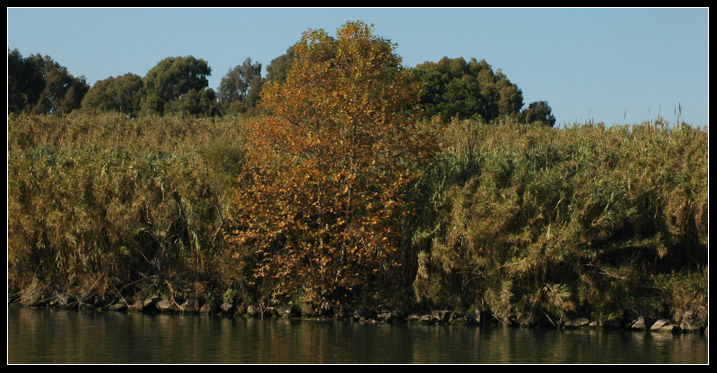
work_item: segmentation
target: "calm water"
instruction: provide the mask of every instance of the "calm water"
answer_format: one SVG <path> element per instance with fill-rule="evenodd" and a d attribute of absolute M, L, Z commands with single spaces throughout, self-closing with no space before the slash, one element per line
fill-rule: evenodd
<path fill-rule="evenodd" d="M 352 322 L 225 318 L 203 315 L 149 315 L 137 313 L 98 312 L 30 309 L 11 305 L 8 309 L 8 363 L 95 364 L 107 363 L 112 364 L 336 364 L 521 364 L 599 364 L 603 363 L 636 364 L 708 364 L 708 337 L 704 335 L 667 335 L 638 332 L 591 330 L 524 329 L 505 327 L 480 328 L 463 326 L 396 324 L 365 324 Z"/>

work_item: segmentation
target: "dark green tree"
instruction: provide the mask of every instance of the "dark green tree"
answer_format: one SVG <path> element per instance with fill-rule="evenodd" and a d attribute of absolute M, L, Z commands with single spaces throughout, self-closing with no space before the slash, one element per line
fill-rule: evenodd
<path fill-rule="evenodd" d="M 174 100 L 165 107 L 165 113 L 180 114 L 198 116 L 213 116 L 218 114 L 218 107 L 216 103 L 216 95 L 213 89 L 210 88 L 202 90 L 198 90 L 192 89 L 182 94 L 175 100 Z"/>
<path fill-rule="evenodd" d="M 485 112 L 486 103 L 476 84 L 471 84 L 465 80 L 461 79 L 450 79 L 441 73 L 436 71 L 431 71 L 416 69 L 418 79 L 425 83 L 424 90 L 422 96 L 422 103 L 424 115 L 428 117 L 438 116 L 445 121 L 455 118 L 463 119 L 473 117 Z"/>
<path fill-rule="evenodd" d="M 24 59 L 16 49 L 8 53 L 8 109 L 12 112 L 24 111 L 39 114 L 67 113 L 80 107 L 83 96 L 90 89 L 83 76 L 75 77 L 68 72 L 67 68 L 54 61 L 48 56 L 43 56 L 36 54 Z"/>
<path fill-rule="evenodd" d="M 520 113 L 519 120 L 523 123 L 529 123 L 540 122 L 548 126 L 553 127 L 557 119 L 553 116 L 551 108 L 546 101 L 531 102 L 528 107 Z"/>
<path fill-rule="evenodd" d="M 193 102 L 198 102 L 212 106 L 216 106 L 216 102 L 211 102 L 215 92 L 206 90 L 208 83 L 208 77 L 211 73 L 211 69 L 206 61 L 192 56 L 185 57 L 168 57 L 161 61 L 147 73 L 143 80 L 144 86 L 144 95 L 140 104 L 142 114 L 152 113 L 164 114 L 182 95 L 194 89 L 195 93 L 190 94 Z M 195 111 L 212 112 L 213 108 L 206 107 L 202 109 L 194 108 Z M 176 111 L 178 107 L 184 107 L 186 102 L 174 106 L 171 111 Z M 197 101 L 197 94 L 206 96 Z"/>
<path fill-rule="evenodd" d="M 226 76 L 222 79 L 217 96 L 219 105 L 224 113 L 239 112 L 244 112 L 248 109 L 256 106 L 263 80 L 261 76 L 262 63 L 252 63 L 251 58 L 247 58 L 242 64 L 230 69 Z"/>
<path fill-rule="evenodd" d="M 120 112 L 132 118 L 136 117 L 140 109 L 140 103 L 143 91 L 143 84 L 141 76 L 130 73 L 116 77 L 111 77 L 96 82 L 92 88 L 86 94 L 82 102 L 82 108 L 86 110 L 99 111 L 109 111 Z"/>
<path fill-rule="evenodd" d="M 21 54 L 16 48 L 8 51 L 8 111 L 12 113 L 16 113 L 28 110 L 35 106 L 45 85 L 41 61 L 43 60 L 35 57 L 27 58 L 23 58 Z"/>
<path fill-rule="evenodd" d="M 502 116 L 513 116 L 518 114 L 523 104 L 522 91 L 499 70 L 494 72 L 491 66 L 485 60 L 477 61 L 474 57 L 468 62 L 462 57 L 452 59 L 445 57 L 437 62 L 427 62 L 418 65 L 415 69 L 425 71 L 419 75 L 425 84 L 425 90 L 421 100 L 426 114 L 430 116 L 439 115 L 445 120 L 454 117 L 462 119 L 478 116 L 490 121 Z"/>

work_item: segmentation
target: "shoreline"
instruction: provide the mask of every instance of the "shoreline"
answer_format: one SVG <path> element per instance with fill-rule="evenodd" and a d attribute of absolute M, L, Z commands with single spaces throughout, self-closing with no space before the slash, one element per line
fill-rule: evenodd
<path fill-rule="evenodd" d="M 390 310 L 376 310 L 359 307 L 352 311 L 328 312 L 317 314 L 303 315 L 295 306 L 288 304 L 262 307 L 252 304 L 244 306 L 226 302 L 219 305 L 213 305 L 201 302 L 199 298 L 187 298 L 180 304 L 173 300 L 157 296 L 152 296 L 131 301 L 124 299 L 108 301 L 98 296 L 85 297 L 81 299 L 71 295 L 55 294 L 28 304 L 23 303 L 19 296 L 8 298 L 8 306 L 13 305 L 34 309 L 57 309 L 78 311 L 158 314 L 181 315 L 209 315 L 228 318 L 285 319 L 308 321 L 350 321 L 369 324 L 388 323 L 402 323 L 428 325 L 459 325 L 480 327 L 494 325 L 522 328 L 551 328 L 565 330 L 592 329 L 606 329 L 667 334 L 708 334 L 708 319 L 692 311 L 679 311 L 668 318 L 652 318 L 643 316 L 605 320 L 597 320 L 582 316 L 576 316 L 553 322 L 526 320 L 522 313 L 517 312 L 502 319 L 497 318 L 489 313 L 476 311 L 469 314 L 447 310 L 433 310 L 426 312 L 414 312 L 408 313 Z"/>

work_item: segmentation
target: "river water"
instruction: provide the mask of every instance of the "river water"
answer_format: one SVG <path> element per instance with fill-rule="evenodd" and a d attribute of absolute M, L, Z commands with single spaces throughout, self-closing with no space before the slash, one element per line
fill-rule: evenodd
<path fill-rule="evenodd" d="M 567 330 L 534 328 L 528 329 L 498 326 L 420 325 L 403 323 L 383 324 L 370 324 L 347 321 L 307 321 L 271 318 L 262 320 L 198 315 L 177 315 L 34 309 L 12 305 L 8 307 L 7 363 L 12 364 L 708 364 L 708 334 L 664 334 L 618 330 Z"/>

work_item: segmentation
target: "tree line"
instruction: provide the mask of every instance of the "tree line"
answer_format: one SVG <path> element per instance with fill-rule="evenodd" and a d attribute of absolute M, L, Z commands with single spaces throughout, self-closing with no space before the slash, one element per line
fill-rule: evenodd
<path fill-rule="evenodd" d="M 262 64 L 249 58 L 226 73 L 216 91 L 208 86 L 208 78 L 213 72 L 207 61 L 190 56 L 165 58 L 147 72 L 144 77 L 131 73 L 99 80 L 91 88 L 83 76 L 75 77 L 66 68 L 50 57 L 36 54 L 24 58 L 18 49 L 8 50 L 8 109 L 9 113 L 62 114 L 79 109 L 98 112 L 120 112 L 131 118 L 149 114 L 175 114 L 201 116 L 220 116 L 240 113 L 257 114 L 262 89 L 267 81 L 283 82 L 294 61 L 294 46 L 290 46 L 284 54 L 272 60 L 267 67 L 267 76 L 262 78 Z M 425 117 L 439 116 L 442 120 L 479 118 L 489 121 L 508 117 L 523 123 L 541 122 L 552 127 L 556 120 L 547 101 L 537 101 L 525 106 L 521 89 L 499 69 L 495 70 L 484 60 L 444 57 L 437 62 L 425 62 L 415 67 L 415 79 L 425 86 L 420 101 Z"/>

